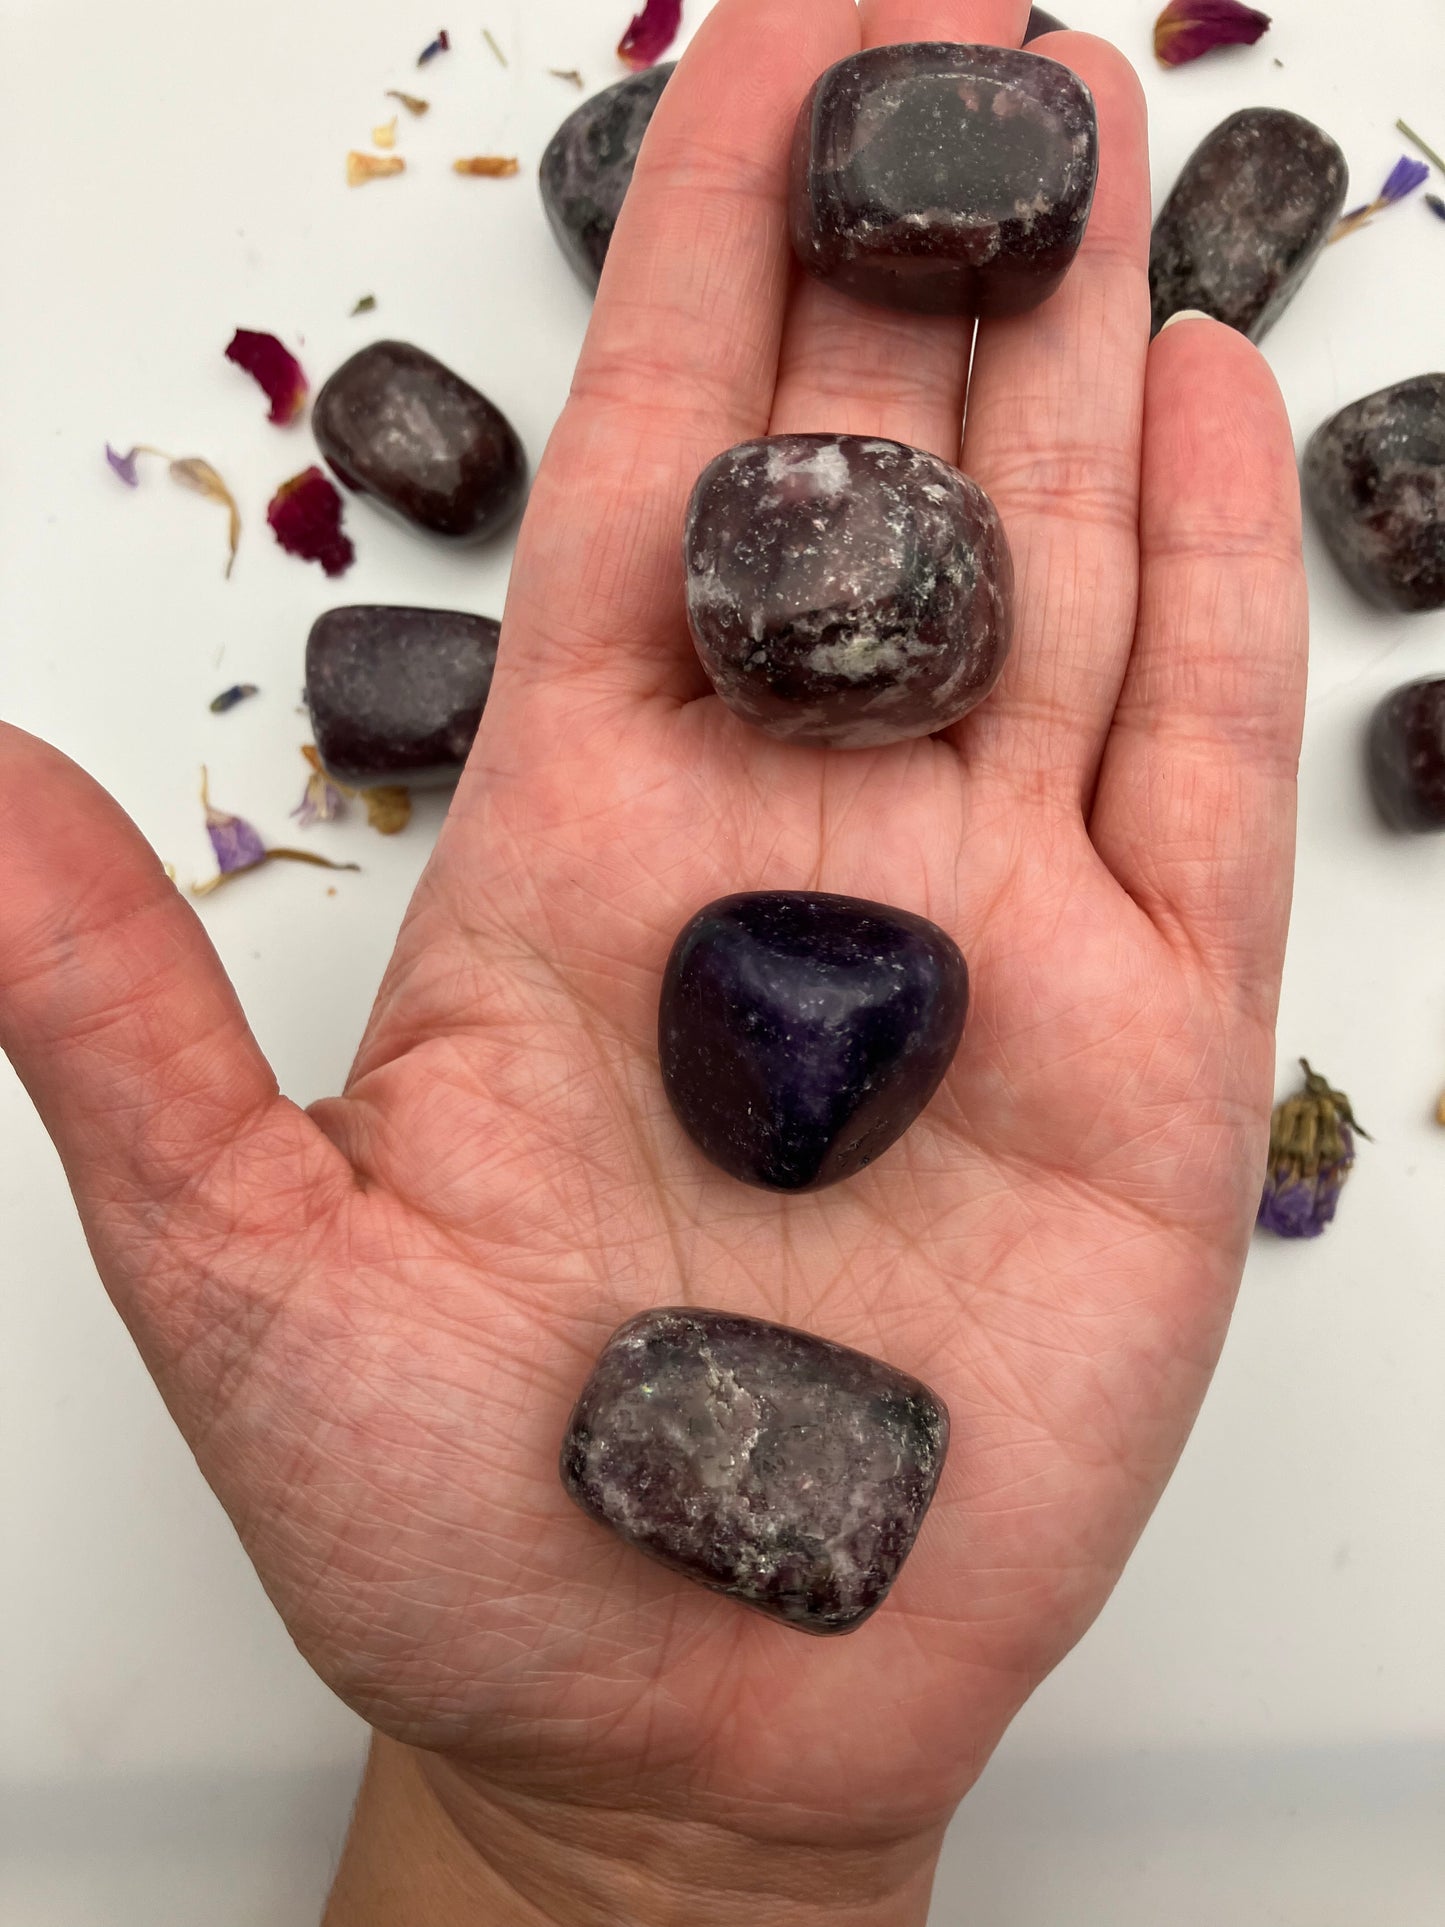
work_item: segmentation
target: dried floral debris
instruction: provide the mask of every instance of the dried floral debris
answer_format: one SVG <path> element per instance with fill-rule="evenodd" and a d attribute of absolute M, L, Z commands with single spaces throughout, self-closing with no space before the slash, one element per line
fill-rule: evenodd
<path fill-rule="evenodd" d="M 267 520 L 283 550 L 302 559 L 319 562 L 327 576 L 341 575 L 356 557 L 353 545 L 342 529 L 342 501 L 337 489 L 315 464 L 282 484 L 267 508 Z"/>
<path fill-rule="evenodd" d="M 584 77 L 578 69 L 561 70 L 556 68 L 547 70 L 550 76 L 569 83 L 573 85 L 580 91 L 585 87 Z"/>
<path fill-rule="evenodd" d="M 153 445 L 139 444 L 122 454 L 106 443 L 106 458 L 111 469 L 126 486 L 134 488 L 140 486 L 136 459 L 143 454 L 165 461 L 170 478 L 179 485 L 225 507 L 228 514 L 228 553 L 225 576 L 230 577 L 239 545 L 241 522 L 238 506 L 228 487 L 213 465 L 200 457 L 174 458 Z"/>
<path fill-rule="evenodd" d="M 224 714 L 244 701 L 259 694 L 258 686 L 246 683 L 233 685 L 215 696 L 208 705 L 210 712 L 216 714 Z"/>
<path fill-rule="evenodd" d="M 1154 51 L 1161 64 L 1172 67 L 1182 65 L 1223 46 L 1255 44 L 1270 27 L 1272 17 L 1237 0 L 1170 0 L 1156 20 L 1154 31 Z"/>
<path fill-rule="evenodd" d="M 442 53 L 450 51 L 451 43 L 448 31 L 442 28 L 436 36 L 422 51 L 417 59 L 416 66 L 421 68 Z"/>
<path fill-rule="evenodd" d="M 398 120 L 398 116 L 392 116 L 389 121 L 379 124 L 372 129 L 371 140 L 374 147 L 385 150 L 393 149 L 396 145 Z"/>
<path fill-rule="evenodd" d="M 402 156 L 394 154 L 370 154 L 357 150 L 350 150 L 346 159 L 346 177 L 348 186 L 355 187 L 382 178 L 400 174 L 405 171 L 406 163 Z"/>
<path fill-rule="evenodd" d="M 1439 220 L 1445 221 L 1445 200 L 1438 195 L 1432 193 L 1423 196 L 1424 204 Z"/>
<path fill-rule="evenodd" d="M 1399 119 L 1395 124 L 1396 130 L 1425 157 L 1427 161 L 1445 175 L 1445 159 L 1403 120 Z"/>
<path fill-rule="evenodd" d="M 474 156 L 453 161 L 453 171 L 462 176 L 501 178 L 515 176 L 519 171 L 519 160 L 515 157 L 493 156 Z"/>
<path fill-rule="evenodd" d="M 397 100 L 413 117 L 422 117 L 430 111 L 430 100 L 399 90 L 389 89 L 386 93 L 386 98 Z"/>
<path fill-rule="evenodd" d="M 375 311 L 377 307 L 377 300 L 374 294 L 368 293 L 359 298 L 349 313 L 349 319 Z"/>
<path fill-rule="evenodd" d="M 682 0 L 646 0 L 643 9 L 628 23 L 617 48 L 618 57 L 630 67 L 640 70 L 654 65 L 670 47 L 679 30 L 682 13 Z"/>
<path fill-rule="evenodd" d="M 215 808 L 210 801 L 207 771 L 203 767 L 200 793 L 208 836 L 219 867 L 215 877 L 191 886 L 192 894 L 199 897 L 209 895 L 234 877 L 254 871 L 275 860 L 303 863 L 332 870 L 358 871 L 360 866 L 354 863 L 337 862 L 312 852 L 285 847 L 268 847 L 255 828 L 243 818 Z"/>
<path fill-rule="evenodd" d="M 310 769 L 301 801 L 291 814 L 304 828 L 318 822 L 334 821 L 345 814 L 346 799 L 360 799 L 365 807 L 369 824 L 382 835 L 395 835 L 410 822 L 412 807 L 410 792 L 403 786 L 379 786 L 360 791 L 338 782 L 327 773 L 314 745 L 306 744 L 301 752 Z"/>
<path fill-rule="evenodd" d="M 1301 1091 L 1275 1107 L 1271 1120 L 1267 1173 L 1257 1215 L 1257 1224 L 1285 1239 L 1313 1238 L 1321 1234 L 1335 1216 L 1339 1195 L 1354 1162 L 1356 1137 L 1370 1137 L 1354 1116 L 1350 1100 L 1300 1059 L 1305 1082 Z"/>
<path fill-rule="evenodd" d="M 226 359 L 254 378 L 270 401 L 269 420 L 284 427 L 294 422 L 304 410 L 309 391 L 307 379 L 297 358 L 273 334 L 237 328 L 225 351 Z"/>
<path fill-rule="evenodd" d="M 1331 245 L 1369 224 L 1377 214 L 1402 201 L 1421 187 L 1429 175 L 1429 166 L 1424 162 L 1403 155 L 1396 163 L 1375 199 L 1345 213 L 1337 223 L 1329 238 Z"/>
<path fill-rule="evenodd" d="M 509 67 L 509 62 L 506 55 L 494 37 L 490 30 L 484 27 L 481 36 L 503 69 Z"/>
<path fill-rule="evenodd" d="M 139 488 L 139 476 L 137 466 L 137 458 L 141 450 L 135 447 L 123 453 L 116 450 L 107 442 L 105 446 L 105 458 L 111 469 L 125 485 L 131 488 Z"/>

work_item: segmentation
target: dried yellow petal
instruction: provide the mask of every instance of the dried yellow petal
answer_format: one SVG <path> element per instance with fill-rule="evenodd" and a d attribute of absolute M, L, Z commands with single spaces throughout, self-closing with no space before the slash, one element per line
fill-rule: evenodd
<path fill-rule="evenodd" d="M 452 167 L 456 173 L 466 176 L 502 178 L 516 175 L 519 171 L 519 161 L 514 157 L 490 156 L 476 156 L 455 160 Z"/>
<path fill-rule="evenodd" d="M 347 154 L 346 169 L 347 184 L 351 186 L 363 185 L 372 180 L 401 173 L 405 168 L 405 160 L 397 155 L 375 155 L 353 150 Z"/>
<path fill-rule="evenodd" d="M 229 550 L 225 573 L 229 579 L 237 552 L 241 527 L 238 507 L 226 484 L 211 464 L 197 456 L 170 461 L 169 473 L 173 481 L 225 507 L 228 512 L 229 536 Z"/>
<path fill-rule="evenodd" d="M 372 142 L 375 147 L 388 150 L 394 148 L 396 143 L 398 119 L 394 115 L 389 122 L 381 124 L 373 128 L 371 135 Z"/>

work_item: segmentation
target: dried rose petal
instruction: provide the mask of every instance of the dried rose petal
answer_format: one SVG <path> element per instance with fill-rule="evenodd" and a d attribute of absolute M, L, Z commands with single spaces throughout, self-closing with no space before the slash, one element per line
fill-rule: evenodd
<path fill-rule="evenodd" d="M 682 0 L 645 0 L 644 9 L 630 21 L 617 48 L 618 57 L 632 68 L 641 70 L 656 63 L 671 44 L 679 30 L 682 12 Z"/>
<path fill-rule="evenodd" d="M 399 174 L 405 170 L 406 164 L 404 158 L 398 155 L 377 155 L 351 150 L 347 154 L 346 171 L 347 184 L 352 187 L 368 183 L 373 180 Z"/>
<path fill-rule="evenodd" d="M 387 90 L 386 97 L 396 100 L 412 115 L 418 117 L 425 115 L 429 111 L 430 101 L 399 90 Z"/>
<path fill-rule="evenodd" d="M 226 358 L 252 376 L 262 388 L 271 403 L 269 420 L 283 426 L 295 421 L 304 408 L 308 392 L 308 383 L 298 360 L 276 337 L 268 333 L 238 329 L 225 351 Z"/>
<path fill-rule="evenodd" d="M 1236 0 L 1170 0 L 1156 21 L 1154 32 L 1154 52 L 1161 63 L 1171 67 L 1187 63 L 1216 48 L 1229 45 L 1253 45 L 1271 25 L 1271 17 Z"/>
<path fill-rule="evenodd" d="M 229 579 L 236 557 L 241 529 L 239 509 L 227 485 L 211 464 L 199 457 L 189 457 L 170 461 L 168 473 L 175 483 L 227 508 L 228 514 L 228 558 L 224 575 Z"/>
<path fill-rule="evenodd" d="M 452 171 L 465 176 L 503 178 L 516 175 L 519 170 L 519 161 L 514 157 L 490 156 L 475 156 L 454 161 Z"/>
<path fill-rule="evenodd" d="M 320 563 L 328 577 L 343 573 L 354 560 L 354 547 L 342 528 L 342 500 L 336 489 L 319 468 L 313 465 L 282 484 L 268 506 L 267 520 L 281 546 L 290 554 Z"/>
<path fill-rule="evenodd" d="M 232 814 L 216 810 L 210 802 L 208 787 L 208 773 L 203 766 L 200 796 L 204 810 L 207 831 L 221 874 L 225 875 L 239 869 L 253 867 L 265 858 L 265 846 L 258 832 L 246 821 Z"/>
<path fill-rule="evenodd" d="M 108 442 L 105 446 L 105 456 L 110 467 L 125 485 L 132 488 L 139 487 L 139 476 L 137 470 L 137 457 L 141 450 L 135 446 L 124 454 L 119 453 Z"/>

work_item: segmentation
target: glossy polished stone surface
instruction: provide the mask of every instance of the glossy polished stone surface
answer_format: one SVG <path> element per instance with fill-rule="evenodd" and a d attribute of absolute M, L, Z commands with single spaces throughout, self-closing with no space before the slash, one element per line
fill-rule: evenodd
<path fill-rule="evenodd" d="M 947 1449 L 949 1422 L 945 1405 L 921 1382 L 870 1356 L 771 1322 L 715 1311 L 674 1308 L 645 1312 L 616 1331 L 599 1358 L 571 1417 L 560 1457 L 563 1486 L 582 1509 L 640 1550 L 687 1577 L 806 1632 L 831 1635 L 852 1631 L 881 1604 L 906 1559 L 935 1490 Z"/>
<path fill-rule="evenodd" d="M 676 63 L 664 63 L 631 75 L 584 101 L 562 122 L 544 152 L 538 173 L 545 212 L 563 252 L 586 283 L 595 290 L 648 124 Z"/>
<path fill-rule="evenodd" d="M 1379 704 L 1372 719 L 1368 742 L 1368 769 L 1373 798 L 1387 824 L 1401 831 L 1445 830 L 1445 677 L 1425 678 L 1396 689 Z"/>
<path fill-rule="evenodd" d="M 451 783 L 459 776 L 475 736 L 492 681 L 500 626 L 489 618 L 451 611 L 379 605 L 354 605 L 330 610 L 313 624 L 305 651 L 305 695 L 318 754 L 330 775 L 353 787 L 394 784 L 424 786 Z"/>
<path fill-rule="evenodd" d="M 901 1137 L 934 1095 L 960 1044 L 968 1002 L 968 971 L 959 949 L 941 929 L 920 916 L 865 900 L 819 892 L 766 891 L 728 896 L 705 907 L 683 927 L 665 967 L 659 1010 L 659 1053 L 664 1089 L 682 1125 L 707 1158 L 744 1182 L 784 1191 L 819 1189 L 861 1172 Z"/>
<path fill-rule="evenodd" d="M 1319 428 L 1308 445 L 1303 464 L 1304 495 L 1338 564 L 1360 593 L 1378 605 L 1407 612 L 1445 608 L 1445 373 L 1432 373 L 1408 379 L 1348 405 Z"/>
<path fill-rule="evenodd" d="M 684 526 L 688 621 L 699 656 L 720 697 L 745 721 L 794 742 L 864 749 L 935 732 L 956 721 L 991 691 L 1007 656 L 1013 622 L 1013 571 L 1008 543 L 994 505 L 976 483 L 936 457 L 896 442 L 850 436 L 787 435 L 740 444 L 714 459 L 695 485 Z"/>
<path fill-rule="evenodd" d="M 1097 173 L 1098 136 L 1093 99 L 1084 83 L 1060 63 L 1021 50 L 945 43 L 875 47 L 840 61 L 821 76 L 799 111 L 791 157 L 790 220 L 795 251 L 805 267 L 831 284 L 870 301 L 910 311 L 1005 316 L 1032 309 L 1053 293 L 1074 259 L 1086 229 Z"/>
<path fill-rule="evenodd" d="M 488 399 L 430 354 L 403 342 L 382 341 L 363 349 L 346 361 L 323 386 L 313 406 L 313 428 L 319 448 L 346 487 L 376 500 L 410 525 L 458 545 L 481 541 L 514 519 L 525 494 L 527 467 L 522 445 L 508 420 Z"/>
<path fill-rule="evenodd" d="M 1047 33 L 1067 30 L 1064 23 L 1055 16 L 1041 8 L 1032 6 L 1023 37 L 1025 45 Z"/>
<path fill-rule="evenodd" d="M 1179 310 L 1199 310 L 1258 341 L 1288 305 L 1325 243 L 1342 210 L 1349 185 L 1345 157 L 1331 137 L 1305 118 L 1278 108 L 1252 108 L 1232 115 L 1207 136 L 1185 165 L 1153 228 L 1149 266 L 1153 331 Z"/>

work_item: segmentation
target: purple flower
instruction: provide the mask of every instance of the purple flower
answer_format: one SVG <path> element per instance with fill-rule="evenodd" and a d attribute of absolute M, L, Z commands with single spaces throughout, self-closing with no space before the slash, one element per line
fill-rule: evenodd
<path fill-rule="evenodd" d="M 258 865 L 266 860 L 267 852 L 259 833 L 245 819 L 214 809 L 209 798 L 207 773 L 203 768 L 201 794 L 208 833 L 220 872 L 224 875 Z"/>
<path fill-rule="evenodd" d="M 1257 1224 L 1279 1236 L 1294 1239 L 1318 1237 L 1335 1216 L 1339 1195 L 1354 1159 L 1353 1137 L 1348 1127 L 1342 1125 L 1340 1133 L 1344 1154 L 1331 1162 L 1322 1164 L 1312 1177 L 1296 1173 L 1288 1159 L 1267 1176 L 1257 1215 Z"/>
<path fill-rule="evenodd" d="M 1236 0 L 1169 0 L 1154 27 L 1154 50 L 1159 61 L 1166 66 L 1179 66 L 1221 46 L 1254 44 L 1272 24 L 1269 16 Z"/>
<path fill-rule="evenodd" d="M 1370 222 L 1376 214 L 1408 197 L 1429 177 L 1428 164 L 1403 155 L 1392 169 L 1379 194 L 1374 200 L 1349 211 L 1341 217 L 1330 237 L 1331 242 L 1337 241 Z"/>
<path fill-rule="evenodd" d="M 1300 1060 L 1305 1074 L 1304 1090 L 1276 1106 L 1272 1115 L 1267 1173 L 1257 1214 L 1257 1224 L 1281 1237 L 1295 1239 L 1318 1237 L 1334 1218 L 1341 1190 L 1355 1159 L 1355 1135 L 1369 1137 L 1354 1117 L 1349 1099 Z"/>
<path fill-rule="evenodd" d="M 124 454 L 119 453 L 108 442 L 105 446 L 105 456 L 110 467 L 125 485 L 132 488 L 139 487 L 139 478 L 137 468 L 137 457 L 140 450 L 134 447 Z"/>

